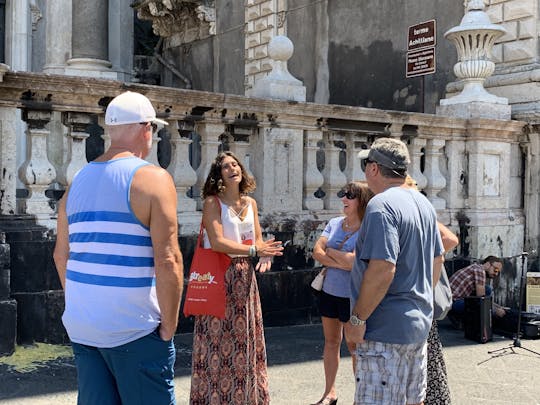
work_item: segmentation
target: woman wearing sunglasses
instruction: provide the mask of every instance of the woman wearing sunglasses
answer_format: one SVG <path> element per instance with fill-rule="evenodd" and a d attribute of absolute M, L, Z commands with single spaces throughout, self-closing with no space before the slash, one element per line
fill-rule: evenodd
<path fill-rule="evenodd" d="M 350 273 L 354 260 L 354 250 L 358 233 L 367 204 L 373 195 L 365 183 L 357 182 L 350 182 L 337 193 L 343 204 L 343 216 L 337 217 L 330 220 L 314 246 L 313 258 L 327 268 L 322 291 L 320 295 L 319 306 L 322 321 L 325 340 L 323 357 L 325 376 L 325 388 L 322 398 L 313 405 L 337 405 L 337 398 L 335 383 L 340 357 L 340 348 L 344 332 L 344 324 L 350 319 Z M 354 345 L 346 343 L 353 359 L 353 372 L 355 367 Z"/>

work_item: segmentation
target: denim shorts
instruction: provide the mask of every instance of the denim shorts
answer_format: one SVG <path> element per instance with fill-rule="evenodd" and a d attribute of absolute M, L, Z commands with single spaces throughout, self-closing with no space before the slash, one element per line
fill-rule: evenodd
<path fill-rule="evenodd" d="M 425 398 L 427 386 L 427 342 L 408 344 L 393 344 L 369 341 L 357 345 L 357 360 L 355 404 L 370 405 L 400 405 L 416 403 L 421 403 Z"/>
<path fill-rule="evenodd" d="M 319 297 L 319 309 L 320 315 L 328 318 L 337 319 L 344 323 L 349 321 L 350 317 L 350 299 L 348 298 L 338 297 L 327 293 L 321 290 Z"/>
<path fill-rule="evenodd" d="M 168 405 L 175 404 L 175 400 L 173 380 L 174 376 L 175 349 L 173 340 L 165 341 L 161 339 L 157 330 L 132 342 L 112 348 L 99 348 L 80 344 L 72 342 L 78 377 L 78 405 L 119 405 L 126 404 L 135 405 L 160 404 Z"/>

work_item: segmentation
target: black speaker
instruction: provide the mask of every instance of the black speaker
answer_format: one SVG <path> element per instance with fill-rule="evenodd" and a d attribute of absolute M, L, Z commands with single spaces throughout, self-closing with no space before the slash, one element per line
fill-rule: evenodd
<path fill-rule="evenodd" d="M 491 314 L 492 302 L 492 297 L 465 297 L 464 301 L 465 303 L 463 322 L 465 338 L 481 343 L 485 343 L 492 340 L 492 318 Z"/>

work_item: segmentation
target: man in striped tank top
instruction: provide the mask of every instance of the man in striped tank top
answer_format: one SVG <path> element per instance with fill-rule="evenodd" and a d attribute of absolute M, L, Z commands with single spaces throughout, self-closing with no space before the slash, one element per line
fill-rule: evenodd
<path fill-rule="evenodd" d="M 53 258 L 65 293 L 65 309 L 62 320 L 72 343 L 78 375 L 78 404 L 95 404 L 175 404 L 173 381 L 175 354 L 173 337 L 177 327 L 180 302 L 183 285 L 183 264 L 177 236 L 177 199 L 174 183 L 167 171 L 144 161 L 152 146 L 153 127 L 156 123 L 167 124 L 157 118 L 150 101 L 140 93 L 126 92 L 113 99 L 107 108 L 105 120 L 112 144 L 107 151 L 78 172 L 59 204 L 56 245 Z"/>

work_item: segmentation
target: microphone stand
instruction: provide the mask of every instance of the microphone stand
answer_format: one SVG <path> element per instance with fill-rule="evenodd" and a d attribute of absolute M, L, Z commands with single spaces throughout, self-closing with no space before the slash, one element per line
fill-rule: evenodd
<path fill-rule="evenodd" d="M 524 296 L 524 285 L 526 282 L 526 276 L 527 260 L 528 252 L 523 252 L 517 257 L 521 256 L 521 273 L 519 291 L 518 315 L 517 330 L 512 345 L 499 349 L 487 352 L 490 354 L 497 353 L 503 351 L 502 355 L 506 351 L 510 349 L 511 353 L 517 354 L 513 348 L 519 348 L 530 352 L 540 356 L 540 353 L 537 352 L 522 346 L 521 341 L 521 316 L 522 312 L 521 309 Z"/>

